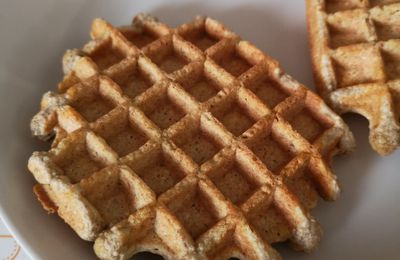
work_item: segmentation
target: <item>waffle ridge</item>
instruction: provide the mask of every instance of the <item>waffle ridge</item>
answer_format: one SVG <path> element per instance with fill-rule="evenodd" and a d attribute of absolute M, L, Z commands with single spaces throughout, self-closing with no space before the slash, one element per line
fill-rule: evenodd
<path fill-rule="evenodd" d="M 48 212 L 57 212 L 83 240 L 94 241 L 94 251 L 100 259 L 128 259 L 137 252 L 148 251 L 159 254 L 168 259 L 227 259 L 231 257 L 246 259 L 277 259 L 281 257 L 270 244 L 290 240 L 297 249 L 309 252 L 317 246 L 321 236 L 321 228 L 310 212 L 320 196 L 328 200 L 335 200 L 340 192 L 336 177 L 330 170 L 329 162 L 335 154 L 353 150 L 354 142 L 352 135 L 342 120 L 316 95 L 284 73 L 276 61 L 211 18 L 197 17 L 194 21 L 172 29 L 149 15 L 139 14 L 130 25 L 117 28 L 100 19 L 94 20 L 91 33 L 93 40 L 79 50 L 66 51 L 63 61 L 65 77 L 58 87 L 58 93 L 50 92 L 43 96 L 40 112 L 32 119 L 31 128 L 35 136 L 45 139 L 56 133 L 49 152 L 34 152 L 27 165 L 39 183 L 33 188 L 37 197 Z"/>
<path fill-rule="evenodd" d="M 400 83 L 399 78 L 400 54 L 399 50 L 400 44 L 400 0 L 307 0 L 307 12 L 311 53 L 315 82 L 319 92 L 330 105 L 339 113 L 352 112 L 360 114 L 368 119 L 370 131 L 369 139 L 373 149 L 381 155 L 386 155 L 392 153 L 400 143 L 400 127 L 399 123 L 400 103 Z"/>

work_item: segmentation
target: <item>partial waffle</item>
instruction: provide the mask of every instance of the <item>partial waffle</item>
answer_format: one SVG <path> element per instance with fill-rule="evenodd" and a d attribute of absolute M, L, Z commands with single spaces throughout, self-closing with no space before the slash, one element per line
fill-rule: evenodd
<path fill-rule="evenodd" d="M 246 259 L 278 259 L 280 255 L 271 247 L 272 243 L 290 240 L 298 250 L 310 251 L 317 246 L 321 235 L 320 227 L 310 213 L 320 196 L 328 200 L 335 200 L 339 194 L 338 182 L 330 169 L 329 162 L 335 154 L 351 150 L 354 145 L 353 137 L 340 117 L 330 110 L 319 97 L 284 73 L 278 63 L 213 19 L 200 17 L 173 30 L 148 15 L 138 15 L 132 25 L 116 28 L 99 18 L 94 21 L 91 34 L 94 39 L 81 50 L 68 51 L 64 57 L 65 78 L 59 86 L 59 93 L 44 94 L 41 111 L 32 119 L 32 133 L 43 138 L 57 132 L 52 150 L 45 152 L 34 152 L 29 161 L 29 168 L 39 183 L 33 189 L 47 212 L 57 212 L 83 240 L 95 241 L 94 250 L 100 259 L 128 259 L 137 252 L 148 251 L 162 255 L 167 259 L 227 259 L 231 257 Z"/>
<path fill-rule="evenodd" d="M 331 106 L 339 113 L 354 112 L 362 115 L 369 120 L 370 135 L 369 139 L 372 146 L 379 154 L 384 155 L 390 154 L 400 143 L 400 129 L 399 125 L 400 103 L 400 0 L 307 0 L 309 34 L 315 81 L 320 93 Z"/>

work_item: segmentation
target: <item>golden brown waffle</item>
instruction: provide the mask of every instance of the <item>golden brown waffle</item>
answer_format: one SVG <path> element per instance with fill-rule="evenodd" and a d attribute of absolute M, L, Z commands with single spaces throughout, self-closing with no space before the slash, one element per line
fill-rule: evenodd
<path fill-rule="evenodd" d="M 400 109 L 400 0 L 307 0 L 309 34 L 315 81 L 320 93 L 333 108 L 340 113 L 349 112 L 359 113 L 369 120 L 370 135 L 369 139 L 372 146 L 379 154 L 384 155 L 391 153 L 400 143 L 399 119 Z"/>
<path fill-rule="evenodd" d="M 335 154 L 351 150 L 354 144 L 352 135 L 342 120 L 325 105 L 321 99 L 282 71 L 277 62 L 212 19 L 199 17 L 192 22 L 172 29 L 148 16 L 140 15 L 134 19 L 133 25 L 117 28 L 99 19 L 94 20 L 92 31 L 93 40 L 80 51 L 68 51 L 64 59 L 65 79 L 59 86 L 60 93 L 47 93 L 43 98 L 41 111 L 32 121 L 32 132 L 44 138 L 56 130 L 57 138 L 49 152 L 34 152 L 29 161 L 29 168 L 39 183 L 33 190 L 48 212 L 56 212 L 85 240 L 95 241 L 95 253 L 102 259 L 127 259 L 139 251 L 148 251 L 160 254 L 168 259 L 226 259 L 234 256 L 247 259 L 277 259 L 280 255 L 271 247 L 272 243 L 290 240 L 300 250 L 309 251 L 317 246 L 321 234 L 320 227 L 310 213 L 320 196 L 328 200 L 337 199 L 339 187 L 328 163 Z"/>

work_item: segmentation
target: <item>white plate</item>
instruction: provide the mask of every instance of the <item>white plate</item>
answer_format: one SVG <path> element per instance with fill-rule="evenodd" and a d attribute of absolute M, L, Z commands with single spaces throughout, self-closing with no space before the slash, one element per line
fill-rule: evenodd
<path fill-rule="evenodd" d="M 304 1 L 281 0 L 236 2 L 230 1 L 167 1 L 93 1 L 71 0 L 9 1 L 1 0 L 0 5 L 0 110 L 1 119 L 0 190 L 0 212 L 6 223 L 23 247 L 33 258 L 50 259 L 87 259 L 94 258 L 90 244 L 81 240 L 56 216 L 46 214 L 32 194 L 33 179 L 25 166 L 31 151 L 48 148 L 30 137 L 29 120 L 37 111 L 42 92 L 55 88 L 62 76 L 60 59 L 67 48 L 79 47 L 88 40 L 89 25 L 94 17 L 103 17 L 115 24 L 129 23 L 135 13 L 146 11 L 158 16 L 163 21 L 173 26 L 189 20 L 195 15 L 204 14 L 217 18 L 240 35 L 279 60 L 288 73 L 307 85 L 312 86 L 312 79 L 307 44 Z M 358 147 L 354 154 L 335 159 L 334 169 L 341 181 L 343 190 L 342 195 L 336 203 L 321 202 L 315 211 L 316 216 L 324 228 L 324 236 L 319 249 L 310 255 L 294 252 L 285 246 L 279 246 L 280 252 L 288 259 L 298 258 L 303 259 L 395 259 L 399 256 L 400 226 L 400 176 L 399 169 L 400 151 L 384 159 L 374 154 L 368 144 L 367 121 L 357 116 L 347 116 L 346 120 L 356 136 Z"/>

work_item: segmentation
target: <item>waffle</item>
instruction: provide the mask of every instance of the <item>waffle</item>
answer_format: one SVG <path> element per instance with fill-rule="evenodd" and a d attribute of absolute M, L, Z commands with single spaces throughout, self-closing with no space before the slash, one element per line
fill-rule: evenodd
<path fill-rule="evenodd" d="M 100 18 L 94 21 L 91 33 L 93 39 L 81 50 L 67 51 L 63 60 L 65 75 L 57 93 L 49 92 L 44 95 L 39 113 L 33 118 L 31 126 L 34 135 L 46 139 L 53 133 L 57 133 L 51 149 L 46 152 L 34 152 L 27 165 L 39 183 L 34 188 L 35 195 L 49 213 L 57 212 L 83 240 L 94 241 L 94 251 L 100 259 L 128 259 L 137 252 L 147 251 L 159 254 L 168 259 L 227 259 L 231 257 L 246 259 L 280 259 L 279 254 L 272 248 L 271 243 L 291 241 L 295 248 L 307 252 L 315 248 L 320 240 L 321 229 L 310 212 L 320 197 L 334 201 L 339 195 L 338 183 L 329 166 L 329 162 L 335 154 L 352 150 L 354 140 L 346 125 L 319 97 L 284 73 L 277 62 L 212 19 L 200 17 L 173 30 L 148 15 L 137 15 L 132 25 L 115 28 Z"/>
<path fill-rule="evenodd" d="M 320 93 L 328 103 L 339 113 L 354 112 L 362 115 L 369 120 L 370 135 L 369 140 L 374 150 L 382 155 L 387 155 L 394 151 L 400 142 L 399 122 L 400 104 L 400 38 L 400 1 L 390 0 L 327 0 L 323 1 L 315 0 L 307 0 L 309 34 L 315 82 Z"/>

